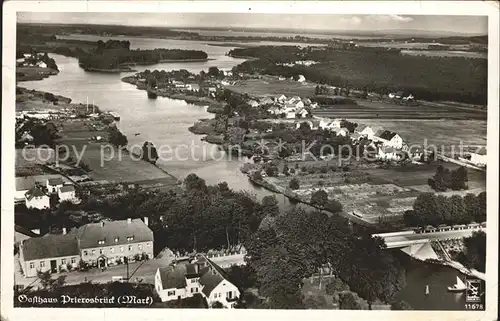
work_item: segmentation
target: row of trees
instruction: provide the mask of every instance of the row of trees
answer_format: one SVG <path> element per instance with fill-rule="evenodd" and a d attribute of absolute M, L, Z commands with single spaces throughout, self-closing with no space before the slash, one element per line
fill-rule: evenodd
<path fill-rule="evenodd" d="M 113 46 L 109 49 L 104 46 L 79 57 L 79 63 L 82 68 L 87 69 L 115 69 L 124 64 L 154 64 L 164 60 L 182 60 L 203 59 L 207 59 L 208 55 L 204 51 L 194 50 L 166 49 L 140 50 L 130 50 L 122 46 Z"/>
<path fill-rule="evenodd" d="M 486 221 L 486 191 L 476 195 L 468 194 L 463 197 L 456 195 L 448 197 L 431 193 L 422 193 L 416 199 L 412 210 L 406 211 L 404 215 L 404 221 L 409 226 L 424 226 L 431 225 L 436 226 L 440 224 L 465 224 L 473 222 L 482 222 Z"/>
<path fill-rule="evenodd" d="M 367 236 L 357 237 L 353 235 L 346 220 L 336 215 L 330 217 L 320 212 L 305 212 L 299 208 L 275 217 L 271 223 L 263 226 L 249 238 L 245 244 L 248 254 L 246 258 L 248 266 L 255 271 L 260 294 L 268 298 L 269 308 L 299 308 L 304 307 L 303 297 L 301 291 L 304 279 L 319 271 L 321 266 L 328 266 L 334 274 L 348 284 L 350 289 L 366 300 L 370 306 L 377 299 L 387 302 L 391 301 L 396 293 L 405 285 L 404 272 L 397 261 L 385 250 L 383 241 Z"/>
<path fill-rule="evenodd" d="M 466 167 L 462 166 L 455 170 L 450 171 L 449 169 L 439 165 L 436 170 L 436 174 L 428 180 L 428 185 L 432 187 L 435 190 L 439 192 L 445 191 L 450 188 L 453 190 L 459 190 L 468 189 L 467 183 L 468 181 L 468 173 Z"/>
<path fill-rule="evenodd" d="M 437 57 L 404 55 L 396 53 L 375 52 L 371 50 L 340 51 L 336 50 L 319 50 L 311 51 L 294 47 L 280 46 L 281 48 L 269 46 L 234 49 L 229 53 L 236 56 L 251 56 L 259 59 L 246 61 L 234 68 L 235 71 L 246 73 L 261 73 L 291 77 L 295 75 L 302 75 L 308 80 L 322 84 L 326 84 L 338 87 L 365 88 L 364 90 L 385 94 L 400 90 L 411 93 L 420 99 L 429 101 L 448 100 L 485 105 L 487 96 L 487 60 L 458 57 Z M 292 67 L 279 65 L 299 60 L 312 60 L 320 62 L 311 66 L 296 65 Z"/>
<path fill-rule="evenodd" d="M 178 193 L 170 192 L 134 190 L 112 198 L 104 198 L 97 195 L 81 193 L 82 205 L 73 205 L 72 209 L 82 209 L 88 211 L 96 211 L 114 220 L 124 220 L 128 218 L 140 218 L 147 216 L 155 237 L 155 249 L 156 253 L 167 247 L 178 252 L 205 251 L 211 249 L 229 248 L 241 243 L 253 232 L 257 229 L 262 218 L 267 214 L 266 209 L 251 195 L 245 192 L 237 192 L 230 189 L 226 183 L 210 186 L 206 185 L 205 181 L 194 174 L 189 174 L 183 182 L 184 190 Z"/>

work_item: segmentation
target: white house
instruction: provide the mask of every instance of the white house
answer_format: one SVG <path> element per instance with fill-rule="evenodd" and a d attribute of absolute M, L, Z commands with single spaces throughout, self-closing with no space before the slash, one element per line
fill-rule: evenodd
<path fill-rule="evenodd" d="M 383 143 L 384 146 L 396 148 L 397 149 L 401 149 L 403 145 L 403 140 L 397 133 L 386 130 L 380 130 L 375 133 L 373 139 Z"/>
<path fill-rule="evenodd" d="M 312 130 L 314 130 L 318 129 L 318 121 L 308 120 L 306 121 L 300 121 L 296 123 L 296 129 L 299 129 L 302 123 L 307 123 Z"/>
<path fill-rule="evenodd" d="M 485 154 L 473 153 L 469 153 L 466 155 L 466 159 L 471 163 L 478 166 L 486 166 L 487 162 L 487 155 Z"/>
<path fill-rule="evenodd" d="M 304 76 L 303 75 L 299 75 L 299 77 L 297 81 L 300 82 L 305 82 L 306 80 Z"/>
<path fill-rule="evenodd" d="M 259 103 L 257 101 L 253 100 L 249 100 L 246 102 L 249 106 L 254 107 L 254 108 L 259 106 Z"/>
<path fill-rule="evenodd" d="M 333 127 L 329 129 L 330 131 L 335 132 L 337 136 L 344 136 L 344 137 L 348 135 L 349 133 L 349 131 L 345 128 L 337 127 Z"/>
<path fill-rule="evenodd" d="M 267 111 L 272 114 L 275 115 L 279 115 L 285 112 L 286 111 L 282 108 L 277 106 L 272 106 L 274 107 L 270 107 Z"/>
<path fill-rule="evenodd" d="M 54 194 L 52 193 L 58 193 L 59 189 L 64 185 L 62 178 L 58 177 L 56 178 L 49 178 L 46 185 L 48 193 Z"/>
<path fill-rule="evenodd" d="M 272 98 L 268 97 L 264 97 L 260 99 L 260 105 L 270 105 L 274 103 L 274 100 Z"/>
<path fill-rule="evenodd" d="M 402 159 L 403 155 L 403 153 L 392 147 L 384 146 L 379 146 L 377 150 L 377 158 L 384 161 L 396 161 Z"/>
<path fill-rule="evenodd" d="M 60 187 L 58 190 L 59 201 L 71 201 L 76 199 L 76 193 L 75 189 L 73 185 L 67 185 Z"/>
<path fill-rule="evenodd" d="M 44 193 L 40 187 L 36 186 L 26 192 L 25 197 L 26 207 L 29 208 L 43 209 L 51 207 L 50 206 L 50 198 Z"/>
<path fill-rule="evenodd" d="M 313 109 L 318 107 L 318 103 L 316 102 L 310 102 L 312 103 L 308 106 Z"/>
<path fill-rule="evenodd" d="M 156 273 L 155 278 L 155 289 L 163 302 L 187 298 L 199 294 L 206 299 L 210 308 L 214 303 L 219 302 L 226 308 L 232 308 L 240 296 L 240 290 L 227 279 L 225 273 L 219 266 L 201 254 L 195 261 L 189 264 L 175 265 L 159 268 Z"/>
<path fill-rule="evenodd" d="M 288 104 L 293 104 L 302 100 L 301 99 L 299 96 L 292 96 L 294 97 L 290 97 L 287 101 Z"/>
<path fill-rule="evenodd" d="M 288 98 L 284 95 L 282 94 L 276 98 L 276 102 L 277 101 L 281 103 L 284 103 L 287 99 Z"/>
<path fill-rule="evenodd" d="M 292 111 L 287 111 L 285 112 L 286 116 L 284 116 L 288 119 L 292 119 L 296 118 L 296 114 L 294 110 Z"/>
<path fill-rule="evenodd" d="M 299 116 L 301 117 L 299 118 L 306 118 L 309 114 L 309 110 L 308 112 L 305 108 L 303 109 L 302 109 L 295 114 Z"/>
<path fill-rule="evenodd" d="M 290 103 L 286 103 L 285 106 L 287 108 L 296 108 L 294 109 L 304 108 L 304 103 L 301 101 L 295 101 L 297 102 Z"/>
<path fill-rule="evenodd" d="M 36 63 L 36 66 L 42 68 L 47 68 L 47 64 L 45 62 L 41 61 L 40 61 Z"/>
<path fill-rule="evenodd" d="M 374 130 L 370 127 L 366 125 L 360 125 L 354 130 L 359 133 L 360 133 L 361 136 L 364 136 L 368 138 L 369 139 L 373 139 L 374 134 L 375 134 Z"/>
<path fill-rule="evenodd" d="M 320 121 L 319 127 L 322 129 L 327 130 L 331 130 L 334 128 L 340 128 L 340 124 L 341 120 L 339 119 L 331 119 L 325 118 Z"/>

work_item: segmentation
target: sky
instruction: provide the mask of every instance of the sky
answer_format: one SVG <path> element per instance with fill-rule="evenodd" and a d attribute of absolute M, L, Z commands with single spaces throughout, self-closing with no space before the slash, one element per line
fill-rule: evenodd
<path fill-rule="evenodd" d="M 74 13 L 20 12 L 18 16 L 18 22 L 93 24 L 106 24 L 173 27 L 180 28 L 200 28 L 204 27 L 221 28 L 296 29 L 344 31 L 400 30 L 404 29 L 453 32 L 476 34 L 487 34 L 487 18 L 479 16 L 445 16 L 423 15 L 361 15 L 283 14 L 239 13 L 88 13 L 84 12 Z"/>

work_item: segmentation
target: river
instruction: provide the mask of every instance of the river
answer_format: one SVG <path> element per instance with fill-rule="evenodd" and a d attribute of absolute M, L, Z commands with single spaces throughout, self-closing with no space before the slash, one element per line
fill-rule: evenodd
<path fill-rule="evenodd" d="M 122 82 L 121 78 L 134 73 L 111 74 L 86 72 L 78 66 L 78 59 L 52 54 L 60 70 L 59 74 L 40 81 L 23 82 L 19 85 L 31 89 L 45 91 L 72 98 L 75 103 L 94 103 L 104 110 L 111 110 L 120 114 L 121 118 L 119 124 L 120 130 L 126 134 L 130 144 L 141 144 L 146 140 L 153 142 L 157 146 L 165 146 L 178 151 L 178 159 L 159 161 L 158 165 L 175 176 L 181 179 L 190 173 L 195 173 L 209 184 L 216 184 L 225 180 L 232 189 L 249 191 L 259 199 L 273 193 L 253 185 L 239 169 L 245 160 L 237 160 L 218 150 L 218 147 L 201 141 L 201 136 L 190 133 L 187 128 L 199 119 L 213 117 L 204 107 L 188 104 L 182 101 L 161 97 L 157 99 L 148 99 L 145 91 L 138 90 L 132 85 Z M 414 262 L 405 265 L 407 269 L 407 286 L 398 296 L 416 309 L 439 309 L 443 310 L 464 309 L 464 298 L 447 292 L 446 287 L 453 284 L 459 272 L 450 268 Z M 216 66 L 222 69 L 230 69 L 244 60 L 224 56 L 229 47 L 211 46 L 204 43 L 191 41 L 140 38 L 130 38 L 132 48 L 165 48 L 194 49 L 206 51 L 212 60 L 205 62 L 162 63 L 152 66 L 135 66 L 136 70 L 155 69 L 162 70 L 185 69 L 197 73 L 202 70 L 207 70 L 211 66 Z M 282 211 L 296 206 L 281 195 L 277 195 Z M 79 39 L 93 40 L 108 39 L 94 36 L 86 36 Z M 428 283 L 431 293 L 426 297 L 424 291 Z M 188 148 L 193 144 L 196 148 Z"/>

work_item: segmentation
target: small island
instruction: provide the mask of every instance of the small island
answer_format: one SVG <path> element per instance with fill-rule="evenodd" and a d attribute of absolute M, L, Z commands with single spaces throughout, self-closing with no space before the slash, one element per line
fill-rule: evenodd
<path fill-rule="evenodd" d="M 88 53 L 79 57 L 79 65 L 86 71 L 114 72 L 129 71 L 133 70 L 128 66 L 141 65 L 149 65 L 162 62 L 193 61 L 204 61 L 208 60 L 208 56 L 205 52 L 197 50 L 164 49 L 142 50 L 138 49 L 134 50 L 130 49 L 130 41 L 109 40 L 105 42 L 100 40 L 96 42 L 97 47 Z"/>

